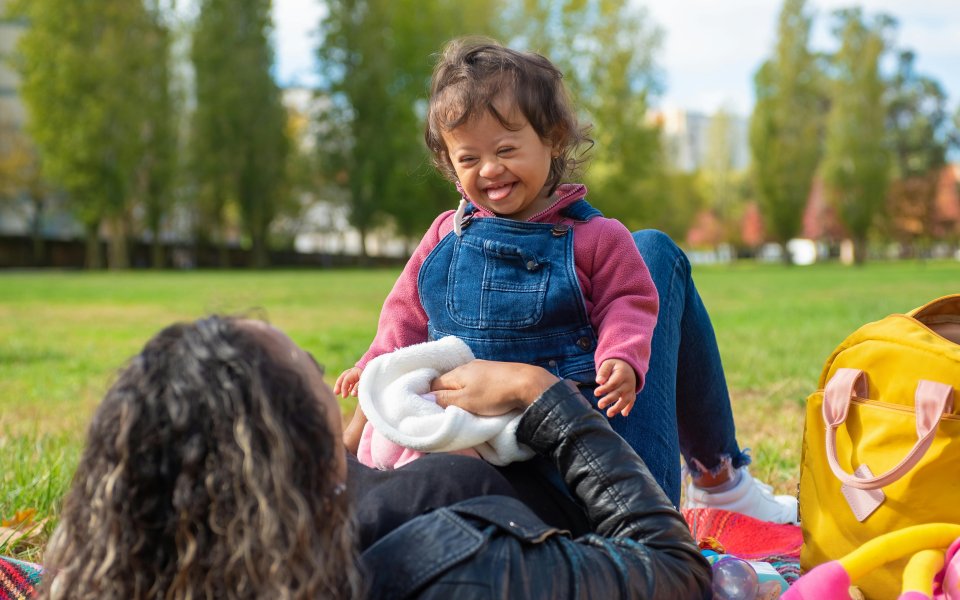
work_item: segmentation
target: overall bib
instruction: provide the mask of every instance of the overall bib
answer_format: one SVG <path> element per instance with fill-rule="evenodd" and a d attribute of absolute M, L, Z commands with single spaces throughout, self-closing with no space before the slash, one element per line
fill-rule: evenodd
<path fill-rule="evenodd" d="M 579 200 L 561 211 L 562 217 L 573 220 L 574 225 L 524 222 L 495 217 L 477 218 L 465 217 L 461 236 L 447 235 L 428 255 L 417 276 L 420 300 L 428 318 L 428 336 L 432 340 L 452 335 L 462 339 L 479 359 L 519 362 L 541 366 L 557 376 L 593 386 L 596 373 L 594 360 L 597 338 L 588 318 L 574 265 L 574 235 L 577 222 L 585 222 L 602 214 L 583 200 Z"/>

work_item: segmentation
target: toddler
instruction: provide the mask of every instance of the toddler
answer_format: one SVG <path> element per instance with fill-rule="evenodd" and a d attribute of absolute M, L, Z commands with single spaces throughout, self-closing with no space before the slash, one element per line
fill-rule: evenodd
<path fill-rule="evenodd" d="M 559 71 L 548 59 L 536 54 L 516 51 L 488 40 L 464 39 L 447 44 L 433 73 L 425 136 L 436 167 L 455 184 L 462 197 L 459 208 L 439 215 L 424 236 L 383 305 L 374 343 L 357 363 L 338 377 L 334 390 L 343 396 L 355 394 L 363 367 L 376 356 L 418 343 L 454 335 L 464 341 L 478 359 L 531 363 L 543 367 L 558 376 L 575 381 L 608 417 L 629 416 L 647 369 L 658 306 L 657 291 L 627 227 L 606 217 L 586 202 L 586 186 L 562 182 L 579 163 L 583 146 L 593 143 L 578 122 Z M 615 419 L 614 429 L 629 427 L 629 420 Z"/>

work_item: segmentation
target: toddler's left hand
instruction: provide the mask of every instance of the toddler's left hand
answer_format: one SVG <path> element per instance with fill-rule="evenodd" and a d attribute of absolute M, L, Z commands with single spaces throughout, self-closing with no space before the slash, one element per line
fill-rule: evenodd
<path fill-rule="evenodd" d="M 636 375 L 632 367 L 626 362 L 620 359 L 607 359 L 601 364 L 597 374 L 596 380 L 599 385 L 594 391 L 594 395 L 600 398 L 597 406 L 602 410 L 606 409 L 606 414 L 609 418 L 621 413 L 625 417 L 629 415 L 636 400 Z"/>

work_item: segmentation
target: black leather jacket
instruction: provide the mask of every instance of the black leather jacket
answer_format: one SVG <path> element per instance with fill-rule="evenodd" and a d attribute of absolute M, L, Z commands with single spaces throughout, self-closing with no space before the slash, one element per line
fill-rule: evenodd
<path fill-rule="evenodd" d="M 583 505 L 596 533 L 573 540 L 566 532 L 547 526 L 517 499 L 491 495 L 463 501 L 413 519 L 376 542 L 360 558 L 369 584 L 369 599 L 431 598 L 444 599 L 615 599 L 638 598 L 665 599 L 710 598 L 710 568 L 688 532 L 686 524 L 654 480 L 643 462 L 610 427 L 603 416 L 587 404 L 575 387 L 563 381 L 551 387 L 525 411 L 517 432 L 518 439 L 555 463 L 570 490 Z"/>

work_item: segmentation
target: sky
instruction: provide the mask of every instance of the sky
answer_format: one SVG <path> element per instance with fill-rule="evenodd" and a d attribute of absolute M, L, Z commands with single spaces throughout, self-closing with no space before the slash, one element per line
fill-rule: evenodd
<path fill-rule="evenodd" d="M 654 21 L 664 30 L 664 42 L 656 57 L 666 85 L 656 105 L 712 113 L 721 108 L 746 116 L 753 109 L 753 73 L 773 51 L 781 0 L 648 0 L 641 3 Z M 948 105 L 952 114 L 960 103 L 960 0 L 808 0 L 808 6 L 814 13 L 813 50 L 833 51 L 838 43 L 830 33 L 832 10 L 860 5 L 868 16 L 884 11 L 899 22 L 895 37 L 897 47 L 911 49 L 916 53 L 916 70 L 939 81 L 949 96 Z M 321 0 L 274 0 L 274 17 L 276 34 L 277 76 L 282 85 L 308 85 L 315 80 L 314 51 L 317 41 L 314 31 L 324 11 Z"/>

